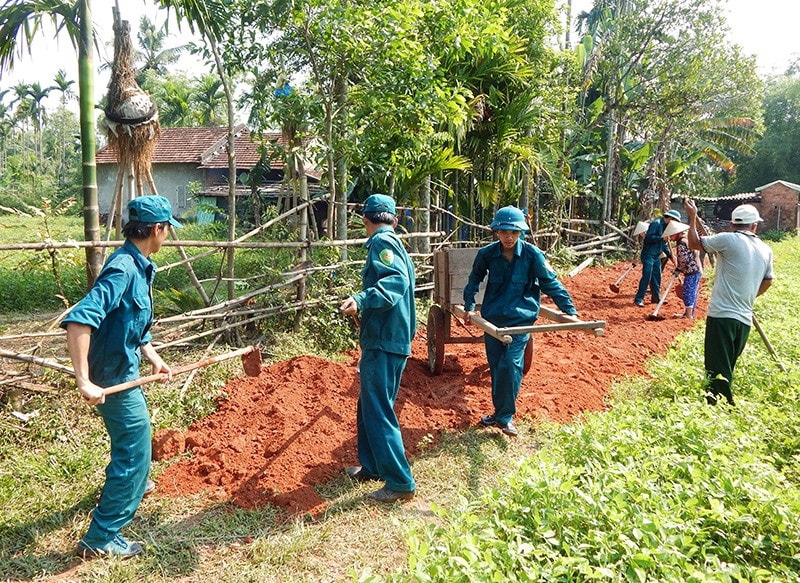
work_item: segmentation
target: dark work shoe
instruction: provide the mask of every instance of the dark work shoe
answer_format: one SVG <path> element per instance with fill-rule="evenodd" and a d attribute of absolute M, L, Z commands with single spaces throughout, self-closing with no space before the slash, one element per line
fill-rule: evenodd
<path fill-rule="evenodd" d="M 482 416 L 479 423 L 483 426 L 486 427 L 491 427 L 496 425 L 496 420 L 494 416 L 495 415 L 484 415 L 486 416 Z"/>
<path fill-rule="evenodd" d="M 517 430 L 510 420 L 505 426 L 497 424 L 501 429 L 503 433 L 509 436 L 513 437 L 519 435 Z"/>
<path fill-rule="evenodd" d="M 142 553 L 144 548 L 138 543 L 127 541 L 123 536 L 118 534 L 112 540 L 101 547 L 91 547 L 82 540 L 78 544 L 76 550 L 76 555 L 84 559 L 89 559 L 98 557 L 109 556 L 125 559 L 133 557 Z"/>
<path fill-rule="evenodd" d="M 367 495 L 368 499 L 387 504 L 391 504 L 398 501 L 408 501 L 414 498 L 415 494 L 415 491 L 398 491 L 392 490 L 386 487 L 380 489 Z"/>
<path fill-rule="evenodd" d="M 375 481 L 380 480 L 381 477 L 365 473 L 361 466 L 352 466 L 344 468 L 348 477 L 355 481 L 362 482 Z"/>

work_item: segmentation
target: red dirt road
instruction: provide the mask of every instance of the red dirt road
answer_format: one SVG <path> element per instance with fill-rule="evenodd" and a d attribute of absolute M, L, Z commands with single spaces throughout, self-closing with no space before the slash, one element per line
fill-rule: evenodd
<path fill-rule="evenodd" d="M 345 466 L 357 464 L 355 426 L 358 380 L 355 369 L 357 352 L 346 363 L 336 363 L 307 355 L 265 366 L 258 378 L 242 377 L 230 381 L 225 390 L 228 396 L 215 413 L 196 422 L 184 433 L 161 431 L 154 438 L 154 459 L 166 459 L 187 448 L 193 456 L 170 465 L 157 479 L 160 495 L 176 496 L 204 491 L 211 496 L 248 509 L 274 503 L 292 514 L 321 512 L 326 503 L 313 488 L 334 478 Z M 517 404 L 518 418 L 535 417 L 566 423 L 582 412 L 605 409 L 604 396 L 615 377 L 644 374 L 643 362 L 655 353 L 663 353 L 681 331 L 691 328 L 694 322 L 671 317 L 682 309 L 682 302 L 672 293 L 659 313 L 667 318 L 658 322 L 646 320 L 656 307 L 635 308 L 632 301 L 639 274 L 636 269 L 621 283 L 621 293 L 615 294 L 608 289 L 628 264 L 618 264 L 610 269 L 590 268 L 562 281 L 573 296 L 582 320 L 606 320 L 605 336 L 597 337 L 584 331 L 536 333 L 533 365 L 523 381 Z M 396 406 L 408 454 L 413 462 L 416 446 L 428 433 L 435 438 L 441 430 L 462 430 L 475 425 L 482 414 L 491 413 L 490 378 L 482 344 L 446 344 L 444 374 L 435 377 L 428 372 L 425 329 L 419 331 L 404 375 Z M 701 297 L 696 317 L 704 318 L 707 298 Z"/>

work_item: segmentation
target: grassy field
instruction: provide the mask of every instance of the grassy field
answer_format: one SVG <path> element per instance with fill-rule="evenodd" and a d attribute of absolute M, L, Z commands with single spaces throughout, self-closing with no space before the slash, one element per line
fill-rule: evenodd
<path fill-rule="evenodd" d="M 9 416 L 10 404 L 0 419 L 0 580 L 306 582 L 337 581 L 800 581 L 800 409 L 800 339 L 796 333 L 796 315 L 800 309 L 800 242 L 793 238 L 774 245 L 778 278 L 770 291 L 756 302 L 759 318 L 789 372 L 782 374 L 754 331 L 738 366 L 734 389 L 738 407 L 707 407 L 701 398 L 702 322 L 665 356 L 648 363 L 653 380 L 620 379 L 613 409 L 567 426 L 535 426 L 522 422 L 520 438 L 511 440 L 473 430 L 445 435 L 440 445 L 414 459 L 414 475 L 422 488 L 413 503 L 392 508 L 378 508 L 361 501 L 370 485 L 354 485 L 342 476 L 320 492 L 331 504 L 323 517 L 290 519 L 274 509 L 245 511 L 198 496 L 180 500 L 147 498 L 126 534 L 145 543 L 146 553 L 133 561 L 99 560 L 81 564 L 71 557 L 102 485 L 107 445 L 102 425 L 71 391 L 33 394 L 24 409 L 40 413 L 24 424 Z M 219 369 L 202 375 L 180 399 L 175 386 L 154 385 L 148 393 L 155 428 L 185 426 L 210 411 L 229 373 Z M 283 358 L 305 350 L 303 339 L 282 338 Z M 54 374 L 42 384 L 63 385 Z"/>

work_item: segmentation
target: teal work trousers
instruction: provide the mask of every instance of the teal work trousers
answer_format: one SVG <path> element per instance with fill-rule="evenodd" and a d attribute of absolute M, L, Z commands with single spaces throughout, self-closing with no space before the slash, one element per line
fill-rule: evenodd
<path fill-rule="evenodd" d="M 394 408 L 401 380 L 408 356 L 385 352 L 381 350 L 370 349 L 363 350 L 359 366 L 360 390 L 357 411 L 357 443 L 359 460 L 365 474 L 378 476 L 386 482 L 386 487 L 395 491 L 405 492 L 414 491 L 416 487 L 405 452 L 400 427 Z"/>
<path fill-rule="evenodd" d="M 141 386 L 107 396 L 104 404 L 97 406 L 110 438 L 111 448 L 110 461 L 105 470 L 106 478 L 98 505 L 93 511 L 91 525 L 82 540 L 92 548 L 101 547 L 112 540 L 133 518 L 143 497 L 151 465 L 151 425 L 145 397 Z"/>
<path fill-rule="evenodd" d="M 649 287 L 652 302 L 658 302 L 661 298 L 661 290 L 662 264 L 661 259 L 657 256 L 641 256 L 642 269 L 642 273 L 634 300 L 638 303 L 643 302 Z"/>
<path fill-rule="evenodd" d="M 504 425 L 511 421 L 516 411 L 516 400 L 520 389 L 523 376 L 524 358 L 524 351 L 531 334 L 516 335 L 512 336 L 512 342 L 508 345 L 485 333 L 484 341 L 492 382 L 492 398 L 495 419 L 498 424 Z"/>

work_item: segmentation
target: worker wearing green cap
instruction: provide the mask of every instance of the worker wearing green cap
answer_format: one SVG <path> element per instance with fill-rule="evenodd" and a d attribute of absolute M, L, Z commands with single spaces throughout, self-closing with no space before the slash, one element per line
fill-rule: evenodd
<path fill-rule="evenodd" d="M 163 373 L 166 381 L 172 371 L 151 345 L 150 327 L 153 321 L 152 286 L 156 266 L 149 256 L 159 250 L 168 235 L 170 226 L 182 226 L 172 216 L 171 205 L 166 198 L 154 195 L 135 198 L 128 205 L 129 220 L 122 229 L 126 239 L 123 245 L 109 257 L 88 294 L 74 306 L 60 325 L 67 330 L 67 343 L 79 391 L 87 403 L 96 407 L 105 424 L 111 443 L 111 458 L 106 470 L 106 479 L 99 502 L 93 511 L 89 529 L 77 545 L 76 554 L 84 558 L 110 555 L 125 559 L 143 552 L 140 544 L 126 540 L 119 532 L 132 520 L 146 490 L 151 462 L 151 427 L 145 396 L 140 386 L 106 396 L 102 388 L 139 378 L 139 368 L 142 355 L 151 363 L 153 374 Z"/>
<path fill-rule="evenodd" d="M 481 282 L 488 277 L 481 307 L 481 317 L 498 327 L 531 326 L 538 318 L 542 291 L 548 295 L 565 314 L 577 316 L 577 311 L 569 294 L 559 280 L 543 252 L 533 244 L 525 242 L 522 236 L 528 229 L 523 212 L 518 207 L 508 206 L 499 209 L 490 225 L 498 240 L 480 249 L 475 258 L 463 295 L 467 323 L 475 314 L 476 298 Z M 516 408 L 516 400 L 522 383 L 525 347 L 531 334 L 514 334 L 509 345 L 485 333 L 484 340 L 492 381 L 493 413 L 482 417 L 479 424 L 487 427 L 496 426 L 508 436 L 517 436 L 517 430 L 512 421 Z"/>
<path fill-rule="evenodd" d="M 363 220 L 368 235 L 366 263 L 362 271 L 362 290 L 345 300 L 339 308 L 344 314 L 353 315 L 361 312 L 359 337 L 362 357 L 359 366 L 360 388 L 357 410 L 357 446 L 360 465 L 346 468 L 346 473 L 356 481 L 383 480 L 386 486 L 368 495 L 369 499 L 384 503 L 409 500 L 414 497 L 416 486 L 405 452 L 398 420 L 394 408 L 407 358 L 411 353 L 411 342 L 415 334 L 416 318 L 414 298 L 415 282 L 414 265 L 394 231 L 397 221 L 395 203 L 390 196 L 374 193 L 366 199 L 363 210 Z"/>

